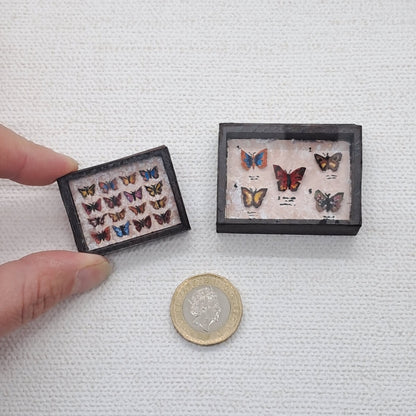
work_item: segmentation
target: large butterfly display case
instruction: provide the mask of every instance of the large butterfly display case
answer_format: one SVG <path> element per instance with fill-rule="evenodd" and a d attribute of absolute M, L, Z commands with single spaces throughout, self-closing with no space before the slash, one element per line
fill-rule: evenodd
<path fill-rule="evenodd" d="M 353 235 L 357 234 L 361 226 L 362 131 L 361 126 L 349 124 L 247 124 L 227 123 L 220 125 L 219 136 L 217 204 L 217 232 L 236 233 L 316 234 Z"/>
<path fill-rule="evenodd" d="M 158 238 L 189 230 L 190 227 L 172 163 L 167 147 L 163 146 L 120 159 L 71 173 L 58 179 L 61 196 L 67 212 L 77 247 L 79 251 L 103 254 Z"/>

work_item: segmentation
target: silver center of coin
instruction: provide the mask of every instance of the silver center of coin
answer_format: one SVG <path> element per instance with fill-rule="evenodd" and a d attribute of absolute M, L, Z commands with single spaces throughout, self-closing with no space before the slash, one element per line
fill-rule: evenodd
<path fill-rule="evenodd" d="M 190 291 L 186 296 L 183 305 L 183 314 L 185 319 L 190 326 L 197 331 L 212 332 L 218 330 L 227 322 L 230 312 L 230 303 L 225 293 L 216 287 L 210 286 L 199 286 Z"/>

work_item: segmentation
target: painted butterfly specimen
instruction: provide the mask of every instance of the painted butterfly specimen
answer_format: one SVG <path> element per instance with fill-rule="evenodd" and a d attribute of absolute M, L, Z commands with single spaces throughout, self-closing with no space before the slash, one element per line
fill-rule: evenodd
<path fill-rule="evenodd" d="M 157 214 L 153 214 L 154 217 L 159 224 L 162 225 L 165 223 L 169 223 L 171 219 L 171 211 L 169 208 L 165 213 Z"/>
<path fill-rule="evenodd" d="M 110 198 L 104 197 L 104 200 L 107 205 L 109 208 L 113 208 L 116 206 L 121 206 L 121 200 L 122 194 L 120 193 L 116 196 L 111 196 Z"/>
<path fill-rule="evenodd" d="M 118 188 L 116 178 L 115 178 L 109 182 L 99 182 L 99 186 L 103 193 L 107 193 L 111 190 L 117 190 Z"/>
<path fill-rule="evenodd" d="M 89 195 L 93 196 L 95 193 L 95 184 L 93 184 L 91 185 L 86 187 L 80 188 L 78 188 L 78 190 L 81 194 L 83 198 L 85 198 Z"/>
<path fill-rule="evenodd" d="M 155 166 L 151 169 L 145 170 L 140 170 L 139 172 L 142 177 L 145 181 L 149 181 L 152 178 L 157 179 L 159 176 L 158 170 L 157 166 Z"/>
<path fill-rule="evenodd" d="M 150 228 L 152 224 L 150 215 L 143 219 L 137 220 L 133 220 L 134 225 L 137 231 L 139 232 L 145 227 Z"/>
<path fill-rule="evenodd" d="M 99 225 L 103 225 L 105 221 L 105 216 L 106 218 L 107 214 L 105 214 L 101 217 L 92 218 L 88 218 L 88 222 L 94 227 L 97 227 Z"/>
<path fill-rule="evenodd" d="M 101 211 L 102 206 L 101 203 L 101 199 L 100 197 L 97 201 L 90 204 L 88 204 L 82 203 L 82 205 L 88 215 L 89 215 L 94 211 Z"/>
<path fill-rule="evenodd" d="M 267 188 L 262 188 L 258 190 L 254 189 L 256 190 L 249 189 L 245 187 L 241 187 L 243 202 L 245 207 L 249 207 L 253 206 L 256 208 L 260 207 L 265 196 L 267 192 Z"/>
<path fill-rule="evenodd" d="M 248 153 L 242 150 L 241 151 L 241 162 L 242 166 L 245 170 L 249 170 L 252 166 L 253 170 L 255 166 L 256 167 L 260 169 L 266 168 L 267 164 L 267 149 L 260 150 L 262 151 L 252 153 Z"/>
<path fill-rule="evenodd" d="M 124 225 L 120 225 L 119 227 L 113 225 L 112 227 L 118 237 L 123 237 L 123 235 L 129 235 L 129 229 L 130 223 L 128 220 Z"/>
<path fill-rule="evenodd" d="M 134 184 L 135 184 L 136 178 L 136 173 L 133 173 L 127 176 L 119 176 L 123 183 L 123 184 L 127 186 L 129 183 Z"/>
<path fill-rule="evenodd" d="M 327 171 L 325 170 L 329 169 L 333 171 L 337 171 L 340 162 L 342 158 L 342 153 L 336 153 L 331 156 L 327 153 L 326 156 L 321 155 L 317 154 L 313 154 L 319 166 L 322 171 Z"/>
<path fill-rule="evenodd" d="M 124 209 L 117 213 L 109 213 L 109 215 L 113 222 L 116 222 L 124 219 L 125 218 L 126 210 Z"/>
<path fill-rule="evenodd" d="M 145 186 L 146 189 L 149 194 L 154 197 L 155 196 L 162 193 L 162 185 L 163 187 L 162 180 L 155 185 Z"/>
<path fill-rule="evenodd" d="M 140 205 L 136 206 L 129 206 L 129 209 L 136 215 L 138 215 L 140 213 L 144 213 L 146 204 L 146 202 L 145 202 Z"/>
<path fill-rule="evenodd" d="M 316 207 L 319 212 L 326 210 L 328 212 L 330 211 L 335 212 L 340 209 L 341 202 L 343 199 L 344 193 L 340 192 L 336 194 L 331 197 L 330 194 L 323 194 L 320 190 L 316 190 L 315 195 L 314 193 L 314 198 L 316 202 Z"/>
<path fill-rule="evenodd" d="M 98 232 L 91 232 L 91 235 L 97 244 L 100 244 L 102 240 L 103 241 L 110 241 L 111 237 L 110 232 L 110 227 L 108 227 L 103 230 L 104 231 Z"/>
<path fill-rule="evenodd" d="M 279 191 L 285 191 L 289 189 L 293 192 L 297 190 L 304 175 L 306 169 L 305 167 L 301 167 L 297 169 L 290 173 L 283 169 L 278 165 L 273 165 Z"/>
<path fill-rule="evenodd" d="M 128 201 L 131 203 L 137 199 L 142 199 L 142 186 L 135 191 L 131 192 L 124 191 L 124 194 Z"/>
<path fill-rule="evenodd" d="M 158 210 L 159 209 L 165 207 L 167 199 L 166 195 L 165 197 L 162 198 L 162 199 L 154 201 L 150 201 L 150 203 L 154 209 Z"/>

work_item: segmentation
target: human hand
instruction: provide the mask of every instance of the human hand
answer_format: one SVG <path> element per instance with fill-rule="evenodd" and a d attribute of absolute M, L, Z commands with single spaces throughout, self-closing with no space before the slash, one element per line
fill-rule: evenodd
<path fill-rule="evenodd" d="M 0 336 L 35 318 L 62 300 L 73 294 L 82 293 L 99 285 L 111 272 L 111 266 L 105 258 L 97 255 L 65 251 L 49 251 L 31 254 L 17 261 L 12 261 L 0 266 Z M 77 164 L 73 159 L 31 142 L 18 135 L 0 124 L 0 178 L 7 178 L 26 185 L 46 185 L 52 183 L 59 177 L 77 169 Z"/>

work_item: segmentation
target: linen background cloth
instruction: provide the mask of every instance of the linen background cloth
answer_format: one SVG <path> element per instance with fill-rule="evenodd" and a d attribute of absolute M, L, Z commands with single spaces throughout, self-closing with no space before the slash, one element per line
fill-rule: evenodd
<path fill-rule="evenodd" d="M 416 415 L 416 292 L 415 259 L 416 3 L 412 1 L 133 1 L 0 1 L 0 122 L 27 138 L 75 157 L 81 169 L 164 144 L 169 147 L 192 228 L 190 232 L 109 255 L 116 270 L 101 287 L 84 295 L 70 298 L 37 320 L 0 340 L 0 415 L 338 415 L 342 414 L 385 415 Z M 325 123 L 354 123 L 363 125 L 363 226 L 357 236 L 228 235 L 215 233 L 218 123 L 223 122 Z M 37 250 L 76 249 L 57 185 L 31 188 L 0 179 L 0 263 L 15 259 Z M 227 277 L 240 291 L 244 307 L 243 323 L 233 337 L 223 344 L 205 348 L 188 343 L 177 334 L 170 321 L 169 304 L 176 286 L 187 277 L 208 271 Z"/>

